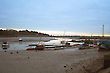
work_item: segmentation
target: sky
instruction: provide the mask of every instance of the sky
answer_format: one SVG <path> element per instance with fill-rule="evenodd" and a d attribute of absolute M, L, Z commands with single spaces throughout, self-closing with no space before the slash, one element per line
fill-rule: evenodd
<path fill-rule="evenodd" d="M 54 35 L 63 35 L 64 33 L 70 35 L 101 35 L 102 33 L 102 25 L 104 25 L 106 35 L 110 35 L 110 0 L 0 0 L 0 28 L 11 29 L 24 29 L 40 31 L 46 33 L 48 33 Z"/>

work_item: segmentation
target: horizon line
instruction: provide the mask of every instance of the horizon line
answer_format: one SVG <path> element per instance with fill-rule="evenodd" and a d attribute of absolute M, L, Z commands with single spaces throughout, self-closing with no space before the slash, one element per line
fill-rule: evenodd
<path fill-rule="evenodd" d="M 54 36 L 103 36 L 102 34 L 95 34 L 91 33 L 79 32 L 65 31 L 60 31 L 46 30 L 35 30 L 29 29 L 25 29 L 11 28 L 0 28 L 0 29 L 5 30 L 12 30 L 10 29 L 18 31 L 23 30 L 34 31 L 48 34 Z M 110 36 L 110 34 L 104 34 L 104 36 L 108 36 Z"/>

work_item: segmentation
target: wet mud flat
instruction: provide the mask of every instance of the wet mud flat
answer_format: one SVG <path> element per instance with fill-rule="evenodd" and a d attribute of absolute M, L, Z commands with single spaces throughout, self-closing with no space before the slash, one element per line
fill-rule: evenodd
<path fill-rule="evenodd" d="M 14 50 L 15 51 L 11 51 L 3 52 L 5 51 L 0 51 L 0 73 L 91 73 L 95 72 L 94 73 L 99 70 L 103 67 L 104 60 L 103 59 L 103 55 L 98 52 L 97 49 L 88 49 L 86 50 L 78 50 L 74 51 L 70 50 L 63 50 L 47 51 L 21 51 L 23 50 L 18 51 L 18 52 Z"/>

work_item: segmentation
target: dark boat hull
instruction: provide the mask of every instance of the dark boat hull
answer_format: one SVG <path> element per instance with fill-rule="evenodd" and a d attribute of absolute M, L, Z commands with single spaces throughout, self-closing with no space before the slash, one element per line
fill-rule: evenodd
<path fill-rule="evenodd" d="M 44 50 L 46 48 L 42 45 L 38 45 L 34 48 L 29 48 L 25 50 Z"/>

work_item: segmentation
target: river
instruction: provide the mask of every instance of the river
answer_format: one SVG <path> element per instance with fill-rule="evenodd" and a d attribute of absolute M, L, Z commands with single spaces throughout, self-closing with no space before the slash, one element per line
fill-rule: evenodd
<path fill-rule="evenodd" d="M 0 37 L 0 50 L 2 50 L 2 45 L 4 41 L 7 42 L 8 42 L 9 46 L 10 47 L 6 50 L 25 50 L 29 44 L 35 43 L 36 44 L 40 42 L 45 42 L 55 39 L 52 37 Z M 19 38 L 22 38 L 22 41 L 19 41 Z"/>
<path fill-rule="evenodd" d="M 66 39 L 64 40 L 69 40 L 71 39 L 63 38 L 64 39 L 60 38 L 48 37 L 47 37 L 4 37 L 0 38 L 0 51 L 4 50 L 2 49 L 2 45 L 4 41 L 8 42 L 9 46 L 10 47 L 6 50 L 26 50 L 27 49 L 29 44 L 33 44 L 42 43 L 48 43 L 52 45 L 53 43 L 53 45 L 57 44 L 55 45 L 60 45 L 59 41 L 55 41 L 58 40 L 62 40 Z M 19 38 L 22 38 L 22 41 L 19 41 Z"/>

